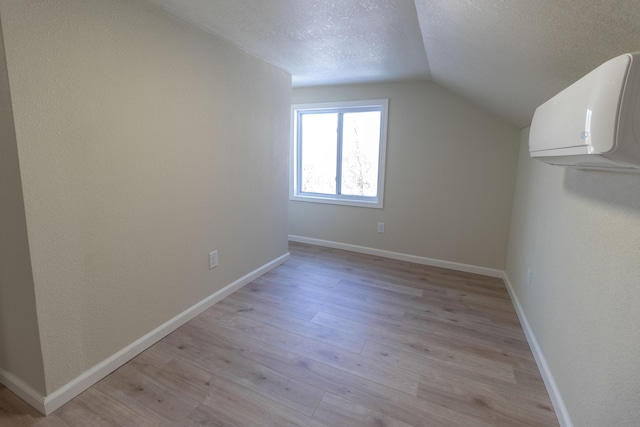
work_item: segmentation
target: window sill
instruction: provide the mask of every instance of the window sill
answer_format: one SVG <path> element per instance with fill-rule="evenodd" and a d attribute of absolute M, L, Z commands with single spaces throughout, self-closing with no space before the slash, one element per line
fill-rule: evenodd
<path fill-rule="evenodd" d="M 367 200 L 363 200 L 347 198 L 339 198 L 330 196 L 312 195 L 290 195 L 289 200 L 293 201 L 304 202 L 328 204 L 358 207 L 382 209 L 383 205 L 382 201 L 373 199 L 369 201 Z"/>

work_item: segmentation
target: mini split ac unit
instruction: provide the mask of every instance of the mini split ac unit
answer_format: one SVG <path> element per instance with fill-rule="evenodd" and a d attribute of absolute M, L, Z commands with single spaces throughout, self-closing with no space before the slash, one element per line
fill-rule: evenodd
<path fill-rule="evenodd" d="M 531 156 L 547 163 L 581 168 L 611 170 L 640 173 L 640 53 L 621 55 L 606 62 L 537 108 L 530 127 L 529 146 Z"/>

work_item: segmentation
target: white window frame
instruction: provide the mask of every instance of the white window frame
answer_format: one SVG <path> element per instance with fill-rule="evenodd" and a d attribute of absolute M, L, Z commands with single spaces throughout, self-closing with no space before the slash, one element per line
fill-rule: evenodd
<path fill-rule="evenodd" d="M 292 115 L 290 161 L 290 200 L 309 202 L 383 209 L 385 173 L 387 137 L 388 109 L 388 99 L 316 103 L 308 104 L 292 104 Z M 335 194 L 306 193 L 300 190 L 300 169 L 301 165 L 300 140 L 300 133 L 298 127 L 298 118 L 301 112 L 319 111 L 336 112 L 362 111 L 373 107 L 381 110 L 380 137 L 378 171 L 377 196 L 373 197 Z"/>

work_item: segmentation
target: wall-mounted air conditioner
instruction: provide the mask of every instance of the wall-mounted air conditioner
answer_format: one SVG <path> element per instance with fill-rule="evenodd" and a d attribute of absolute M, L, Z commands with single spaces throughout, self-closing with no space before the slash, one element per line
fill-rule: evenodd
<path fill-rule="evenodd" d="M 530 155 L 546 163 L 592 169 L 600 169 L 633 172 L 640 172 L 640 53 L 621 55 L 606 62 L 537 108 L 531 124 L 529 140 Z"/>

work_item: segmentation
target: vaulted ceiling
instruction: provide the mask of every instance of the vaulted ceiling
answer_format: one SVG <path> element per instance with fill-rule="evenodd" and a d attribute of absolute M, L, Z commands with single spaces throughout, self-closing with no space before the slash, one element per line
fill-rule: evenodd
<path fill-rule="evenodd" d="M 606 60 L 622 53 L 640 51 L 640 3 L 636 0 L 148 0 L 169 12 L 291 73 L 294 87 L 352 83 L 430 79 L 521 127 L 528 125 L 537 106 Z"/>

